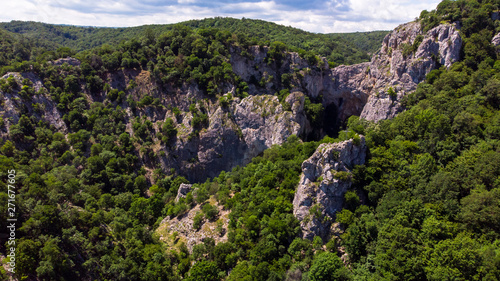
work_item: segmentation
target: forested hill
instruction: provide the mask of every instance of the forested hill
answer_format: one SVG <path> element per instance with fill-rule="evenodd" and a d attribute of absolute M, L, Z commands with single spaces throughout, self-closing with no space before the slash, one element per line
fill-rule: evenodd
<path fill-rule="evenodd" d="M 0 234 L 0 280 L 78 280 L 257 281 L 500 280 L 500 0 L 445 0 L 433 11 L 423 11 L 416 21 L 400 25 L 390 34 L 369 62 L 339 67 L 314 53 L 319 50 L 291 52 L 294 48 L 276 40 L 267 46 L 254 45 L 253 37 L 216 28 L 208 19 L 206 28 L 177 24 L 158 36 L 154 26 L 125 29 L 99 29 L 14 22 L 10 24 L 29 25 L 32 35 L 38 26 L 40 37 L 0 29 L 1 58 L 0 97 L 0 229 L 5 230 L 15 218 L 15 245 Z M 78 51 L 72 50 L 68 42 L 96 41 L 99 33 L 107 44 Z M 376 113 L 358 117 L 367 104 Z M 16 262 L 15 273 L 7 272 L 9 260 Z"/>
<path fill-rule="evenodd" d="M 275 41 L 281 41 L 294 50 L 302 49 L 313 52 L 327 58 L 337 64 L 351 64 L 369 60 L 368 52 L 374 52 L 380 47 L 380 43 L 387 32 L 382 31 L 362 33 L 328 34 L 319 34 L 307 32 L 299 29 L 260 20 L 225 18 L 218 17 L 199 20 L 192 20 L 177 24 L 187 26 L 194 29 L 215 28 L 228 31 L 247 38 L 246 40 L 255 45 L 267 45 Z M 172 29 L 176 24 L 156 25 L 149 25 L 125 28 L 85 27 L 48 24 L 36 22 L 12 21 L 8 23 L 0 23 L 0 28 L 13 33 L 20 34 L 29 39 L 33 39 L 51 46 L 68 47 L 76 51 L 86 50 L 106 44 L 117 44 L 124 40 L 141 37 L 147 35 L 158 36 L 167 31 Z"/>
<path fill-rule="evenodd" d="M 335 33 L 327 34 L 327 36 L 341 38 L 355 45 L 358 49 L 368 53 L 372 54 L 379 50 L 380 46 L 380 43 L 388 33 L 387 31 L 373 31 L 369 32 L 364 32 L 342 33 Z"/>
<path fill-rule="evenodd" d="M 224 18 L 213 18 L 209 19 L 188 21 L 183 23 L 194 28 L 204 28 L 213 27 L 229 31 L 240 34 L 245 34 L 258 44 L 267 45 L 271 42 L 276 41 L 280 41 L 291 47 L 303 49 L 307 51 L 313 51 L 329 60 L 338 64 L 351 64 L 369 60 L 370 56 L 366 53 L 377 51 L 385 35 L 387 35 L 388 31 L 382 31 L 346 33 L 322 34 L 308 32 L 298 29 L 260 20 Z M 340 56 L 346 56 L 343 60 Z"/>

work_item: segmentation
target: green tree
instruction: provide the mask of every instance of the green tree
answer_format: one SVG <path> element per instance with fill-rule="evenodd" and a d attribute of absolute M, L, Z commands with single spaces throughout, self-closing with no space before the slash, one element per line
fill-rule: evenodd
<path fill-rule="evenodd" d="M 192 281 L 217 281 L 221 279 L 218 276 L 218 269 L 216 263 L 212 261 L 199 261 L 192 266 L 188 273 L 189 276 L 185 280 Z"/>
<path fill-rule="evenodd" d="M 203 204 L 202 210 L 208 220 L 212 221 L 217 217 L 218 213 L 218 208 L 215 206 L 208 203 L 204 205 Z"/>
<path fill-rule="evenodd" d="M 342 278 L 342 274 L 343 264 L 341 260 L 336 254 L 329 252 L 323 252 L 316 256 L 314 259 L 309 272 L 309 279 L 312 281 L 327 281 L 346 280 L 344 279 L 339 279 Z"/>

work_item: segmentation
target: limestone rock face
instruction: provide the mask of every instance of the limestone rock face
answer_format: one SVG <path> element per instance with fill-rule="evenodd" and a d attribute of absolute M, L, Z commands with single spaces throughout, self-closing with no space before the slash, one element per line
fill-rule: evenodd
<path fill-rule="evenodd" d="M 240 54 L 240 50 L 233 49 L 231 55 L 231 63 L 233 67 L 233 71 L 244 80 L 249 82 L 249 88 L 248 93 L 251 95 L 260 95 L 264 93 L 271 95 L 276 92 L 274 86 L 282 84 L 285 73 L 288 77 L 288 82 L 292 91 L 302 92 L 307 96 L 315 99 L 322 95 L 323 99 L 323 105 L 326 107 L 331 104 L 335 105 L 335 109 L 338 113 L 339 122 L 352 115 L 359 115 L 366 101 L 368 96 L 366 92 L 358 87 L 365 78 L 368 63 L 364 63 L 351 66 L 340 66 L 333 69 L 330 69 L 325 58 L 320 58 L 316 64 L 311 64 L 305 59 L 300 57 L 298 53 L 292 52 L 286 53 L 283 59 L 279 63 L 269 63 L 265 60 L 267 56 L 268 48 L 264 47 L 255 46 L 249 48 L 247 57 Z M 262 88 L 258 88 L 250 81 L 265 81 Z"/>
<path fill-rule="evenodd" d="M 400 99 L 413 90 L 425 77 L 427 73 L 441 65 L 448 67 L 459 58 L 462 41 L 456 24 L 443 24 L 422 34 L 419 23 L 403 24 L 385 37 L 381 50 L 369 62 L 348 66 L 338 66 L 331 70 L 325 58 L 303 58 L 296 52 L 285 52 L 278 58 L 268 58 L 269 47 L 254 46 L 243 50 L 236 46 L 230 47 L 230 63 L 233 70 L 248 85 L 243 87 L 248 96 L 240 99 L 241 84 L 235 85 L 228 82 L 218 86 L 221 93 L 228 98 L 223 106 L 218 102 L 220 97 L 210 97 L 194 82 L 185 81 L 182 85 L 159 85 L 150 71 L 137 69 L 121 69 L 107 74 L 102 80 L 114 89 L 124 90 L 131 99 L 137 102 L 147 95 L 159 100 L 160 106 L 149 106 L 132 109 L 128 101 L 123 101 L 118 105 L 126 111 L 126 131 L 133 137 L 132 121 L 137 117 L 145 118 L 153 123 L 155 134 L 161 131 L 161 123 L 171 117 L 178 133 L 168 139 L 168 144 L 154 137 L 151 147 L 154 153 L 137 152 L 141 162 L 159 161 L 164 171 L 175 170 L 192 182 L 199 182 L 218 175 L 222 171 L 227 171 L 238 165 L 245 165 L 270 146 L 283 143 L 291 135 L 310 136 L 312 129 L 304 111 L 304 102 L 306 95 L 313 101 L 321 101 L 325 109 L 324 120 L 325 126 L 313 135 L 321 138 L 326 133 L 334 132 L 352 114 L 376 121 L 393 117 L 403 109 L 400 105 Z M 7 135 L 10 125 L 18 123 L 21 111 L 53 124 L 57 130 L 66 134 L 68 130 L 60 112 L 40 79 L 31 73 L 10 73 L 16 80 L 19 86 L 25 78 L 32 82 L 34 90 L 40 92 L 24 99 L 20 87 L 1 94 L 0 114 L 6 122 L 6 130 L 1 130 L 0 134 Z M 80 80 L 82 96 L 89 105 L 96 102 L 106 102 L 106 93 L 91 93 Z M 63 76 L 65 67 L 56 67 L 67 64 L 71 67 L 79 67 L 81 62 L 73 58 L 65 58 L 50 62 Z M 197 105 L 197 113 L 206 114 L 208 122 L 193 128 L 193 114 L 189 109 L 192 104 Z M 291 94 L 281 103 L 275 95 L 283 88 L 290 89 Z M 496 47 L 500 42 L 500 34 L 491 41 Z M 128 88 L 131 81 L 135 81 L 136 87 Z"/>
<path fill-rule="evenodd" d="M 299 183 L 293 202 L 293 212 L 295 216 L 300 222 L 304 238 L 311 239 L 315 236 L 321 236 L 324 240 L 329 236 L 330 232 L 331 223 L 335 218 L 335 214 L 342 209 L 344 193 L 351 187 L 350 172 L 354 165 L 361 165 L 365 163 L 367 149 L 364 137 L 362 136 L 356 141 L 352 139 L 338 143 L 321 144 L 310 158 L 303 162 L 302 167 L 302 172 Z"/>
<path fill-rule="evenodd" d="M 292 111 L 284 111 L 276 96 L 250 96 L 244 99 L 235 107 L 234 114 L 235 120 L 242 132 L 244 140 L 248 148 L 244 155 L 244 162 L 248 162 L 267 148 L 275 144 L 282 144 L 291 134 L 300 135 L 305 129 L 307 120 L 303 111 L 304 103 L 304 95 L 300 93 L 293 93 L 288 97 L 288 101 L 293 103 Z"/>
<path fill-rule="evenodd" d="M 282 144 L 289 136 L 307 134 L 310 127 L 304 112 L 304 94 L 295 91 L 287 97 L 286 103 L 290 104 L 290 109 L 285 110 L 276 97 L 271 95 L 249 96 L 241 100 L 236 97 L 226 108 L 215 105 L 208 111 L 209 125 L 206 129 L 202 129 L 199 134 L 199 138 L 188 138 L 193 131 L 191 124 L 192 115 L 187 112 L 177 124 L 178 136 L 172 151 L 165 148 L 166 156 L 162 158 L 162 163 L 165 169 L 173 167 L 184 175 L 192 182 L 204 181 L 208 177 L 215 177 L 222 171 L 227 171 L 238 165 L 244 165 L 250 162 L 252 158 L 258 155 L 274 144 Z"/>
<path fill-rule="evenodd" d="M 29 116 L 33 115 L 47 122 L 52 125 L 57 129 L 63 132 L 67 132 L 67 129 L 66 125 L 62 119 L 62 114 L 57 110 L 57 106 L 48 93 L 41 80 L 38 76 L 30 72 L 26 73 L 9 72 L 0 78 L 1 79 L 6 79 L 9 77 L 13 77 L 16 82 L 17 86 L 10 91 L 5 93 L 0 90 L 2 102 L 0 105 L 0 114 L 6 123 L 8 129 L 11 124 L 17 124 L 20 117 L 20 112 L 23 107 L 27 111 L 26 116 Z M 33 94 L 30 100 L 21 92 L 22 82 L 27 78 L 31 83 L 32 90 L 39 94 Z"/>
<path fill-rule="evenodd" d="M 496 50 L 497 54 L 498 53 L 500 52 L 500 33 L 497 33 L 493 38 L 491 43 L 495 46 Z"/>
<path fill-rule="evenodd" d="M 181 199 L 179 198 L 185 198 L 187 194 L 191 191 L 192 187 L 192 185 L 190 184 L 186 184 L 182 183 L 179 187 L 176 198 L 175 197 L 175 202 L 177 202 Z"/>
<path fill-rule="evenodd" d="M 416 89 L 417 84 L 421 82 L 430 71 L 443 65 L 449 68 L 452 64 L 460 59 L 462 41 L 456 24 L 443 24 L 429 30 L 426 34 L 422 34 L 419 23 L 411 22 L 400 26 L 385 37 L 380 52 L 373 57 L 369 67 L 369 76 L 361 85 L 372 85 L 372 87 L 365 87 L 369 96 L 368 100 L 360 116 L 368 120 L 376 121 L 391 118 L 403 110 L 400 104 L 401 98 Z M 417 39 L 423 40 L 414 50 L 418 43 Z"/>

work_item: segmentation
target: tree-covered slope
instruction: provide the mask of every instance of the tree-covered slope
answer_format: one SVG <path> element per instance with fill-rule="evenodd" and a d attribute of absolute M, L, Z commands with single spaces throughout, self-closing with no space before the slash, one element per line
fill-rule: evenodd
<path fill-rule="evenodd" d="M 210 18 L 202 20 L 195 20 L 179 23 L 194 29 L 215 28 L 237 34 L 253 44 L 268 45 L 275 41 L 280 41 L 297 50 L 300 48 L 321 55 L 338 64 L 351 64 L 369 60 L 368 52 L 374 52 L 378 48 L 385 32 L 342 34 L 317 34 L 260 20 L 224 18 Z M 68 47 L 77 51 L 85 50 L 107 44 L 117 44 L 124 40 L 146 36 L 158 36 L 172 29 L 175 24 L 161 25 L 153 25 L 125 28 L 104 28 L 57 25 L 34 22 L 12 21 L 8 23 L 0 23 L 0 27 L 8 31 L 22 35 L 26 37 L 51 42 L 60 47 Z"/>
<path fill-rule="evenodd" d="M 414 93 L 403 98 L 404 111 L 391 120 L 373 122 L 351 117 L 337 139 L 327 138 L 315 141 L 288 135 L 287 141 L 271 147 L 244 166 L 221 172 L 218 176 L 194 184 L 184 198 L 176 200 L 179 186 L 190 182 L 171 163 L 194 167 L 209 154 L 215 159 L 225 159 L 225 152 L 204 145 L 214 143 L 229 147 L 246 137 L 240 126 L 242 119 L 248 118 L 248 131 L 260 129 L 256 124 L 290 124 L 301 115 L 312 131 L 322 132 L 324 124 L 320 121 L 325 110 L 319 98 L 291 92 L 309 72 L 328 72 L 327 64 L 310 52 L 288 53 L 291 48 L 281 43 L 272 43 L 267 48 L 251 46 L 252 39 L 222 29 L 176 25 L 158 37 L 148 31 L 120 43 L 113 42 L 74 54 L 68 49 L 26 52 L 33 44 L 24 37 L 2 30 L 3 72 L 16 71 L 0 79 L 0 202 L 0 228 L 7 229 L 8 200 L 15 192 L 16 244 L 16 279 L 27 280 L 499 280 L 500 274 L 500 55 L 490 41 L 500 30 L 498 17 L 499 1 L 458 1 L 442 1 L 436 11 L 423 12 L 419 20 L 425 30 L 447 21 L 460 21 L 464 55 L 448 69 L 444 66 L 430 72 Z M 293 212 L 293 201 L 305 161 L 316 151 L 319 144 L 351 139 L 353 143 L 360 140 L 358 134 L 364 135 L 369 150 L 365 165 L 349 167 L 353 172 L 334 173 L 337 180 L 351 181 L 353 189 L 344 194 L 343 209 L 333 218 L 318 214 L 319 208 L 311 208 L 310 216 L 332 220 L 335 228 L 328 239 L 302 239 L 300 224 Z M 266 69 L 267 75 L 245 81 L 237 73 L 230 60 L 253 61 L 260 56 L 263 60 L 251 70 Z M 190 250 L 182 233 L 168 231 L 169 223 L 183 224 L 206 237 L 217 235 L 223 243 L 210 238 L 198 241 Z M 283 65 L 294 59 L 298 71 L 280 73 Z M 2 236 L 0 252 L 6 258 L 11 246 Z M 292 127 L 281 126 L 276 131 L 290 133 Z M 5 267 L 0 267 L 1 279 L 8 279 Z M 8 174 L 15 174 L 15 181 L 7 182 Z M 231 218 L 227 224 L 219 218 L 223 215 Z M 271 77 L 272 70 L 285 76 Z M 71 54 L 81 62 L 67 59 Z M 66 60 L 47 63 L 58 58 Z"/>
<path fill-rule="evenodd" d="M 372 54 L 376 52 L 380 49 L 380 45 L 384 38 L 388 33 L 387 31 L 373 31 L 369 32 L 364 32 L 342 33 L 338 33 L 326 34 L 334 38 L 336 37 L 341 38 L 355 45 L 358 49 L 368 53 Z"/>

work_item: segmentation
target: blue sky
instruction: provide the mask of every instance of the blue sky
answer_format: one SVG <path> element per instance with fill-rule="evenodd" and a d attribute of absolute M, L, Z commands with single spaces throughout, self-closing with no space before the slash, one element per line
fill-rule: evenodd
<path fill-rule="evenodd" d="M 289 0 L 241 0 L 237 1 L 219 0 L 209 1 L 199 0 L 42 0 L 15 0 L 2 3 L 3 8 L 0 14 L 0 21 L 4 22 L 14 20 L 27 20 L 61 24 L 68 24 L 90 26 L 105 26 L 116 27 L 135 26 L 147 24 L 159 24 L 174 23 L 187 20 L 219 16 L 225 17 L 261 19 L 299 28 L 309 31 L 322 33 L 385 30 L 393 29 L 399 24 L 414 20 L 423 9 L 430 10 L 435 9 L 440 0 L 407 1 L 403 0 L 313 0 L 309 1 Z"/>

